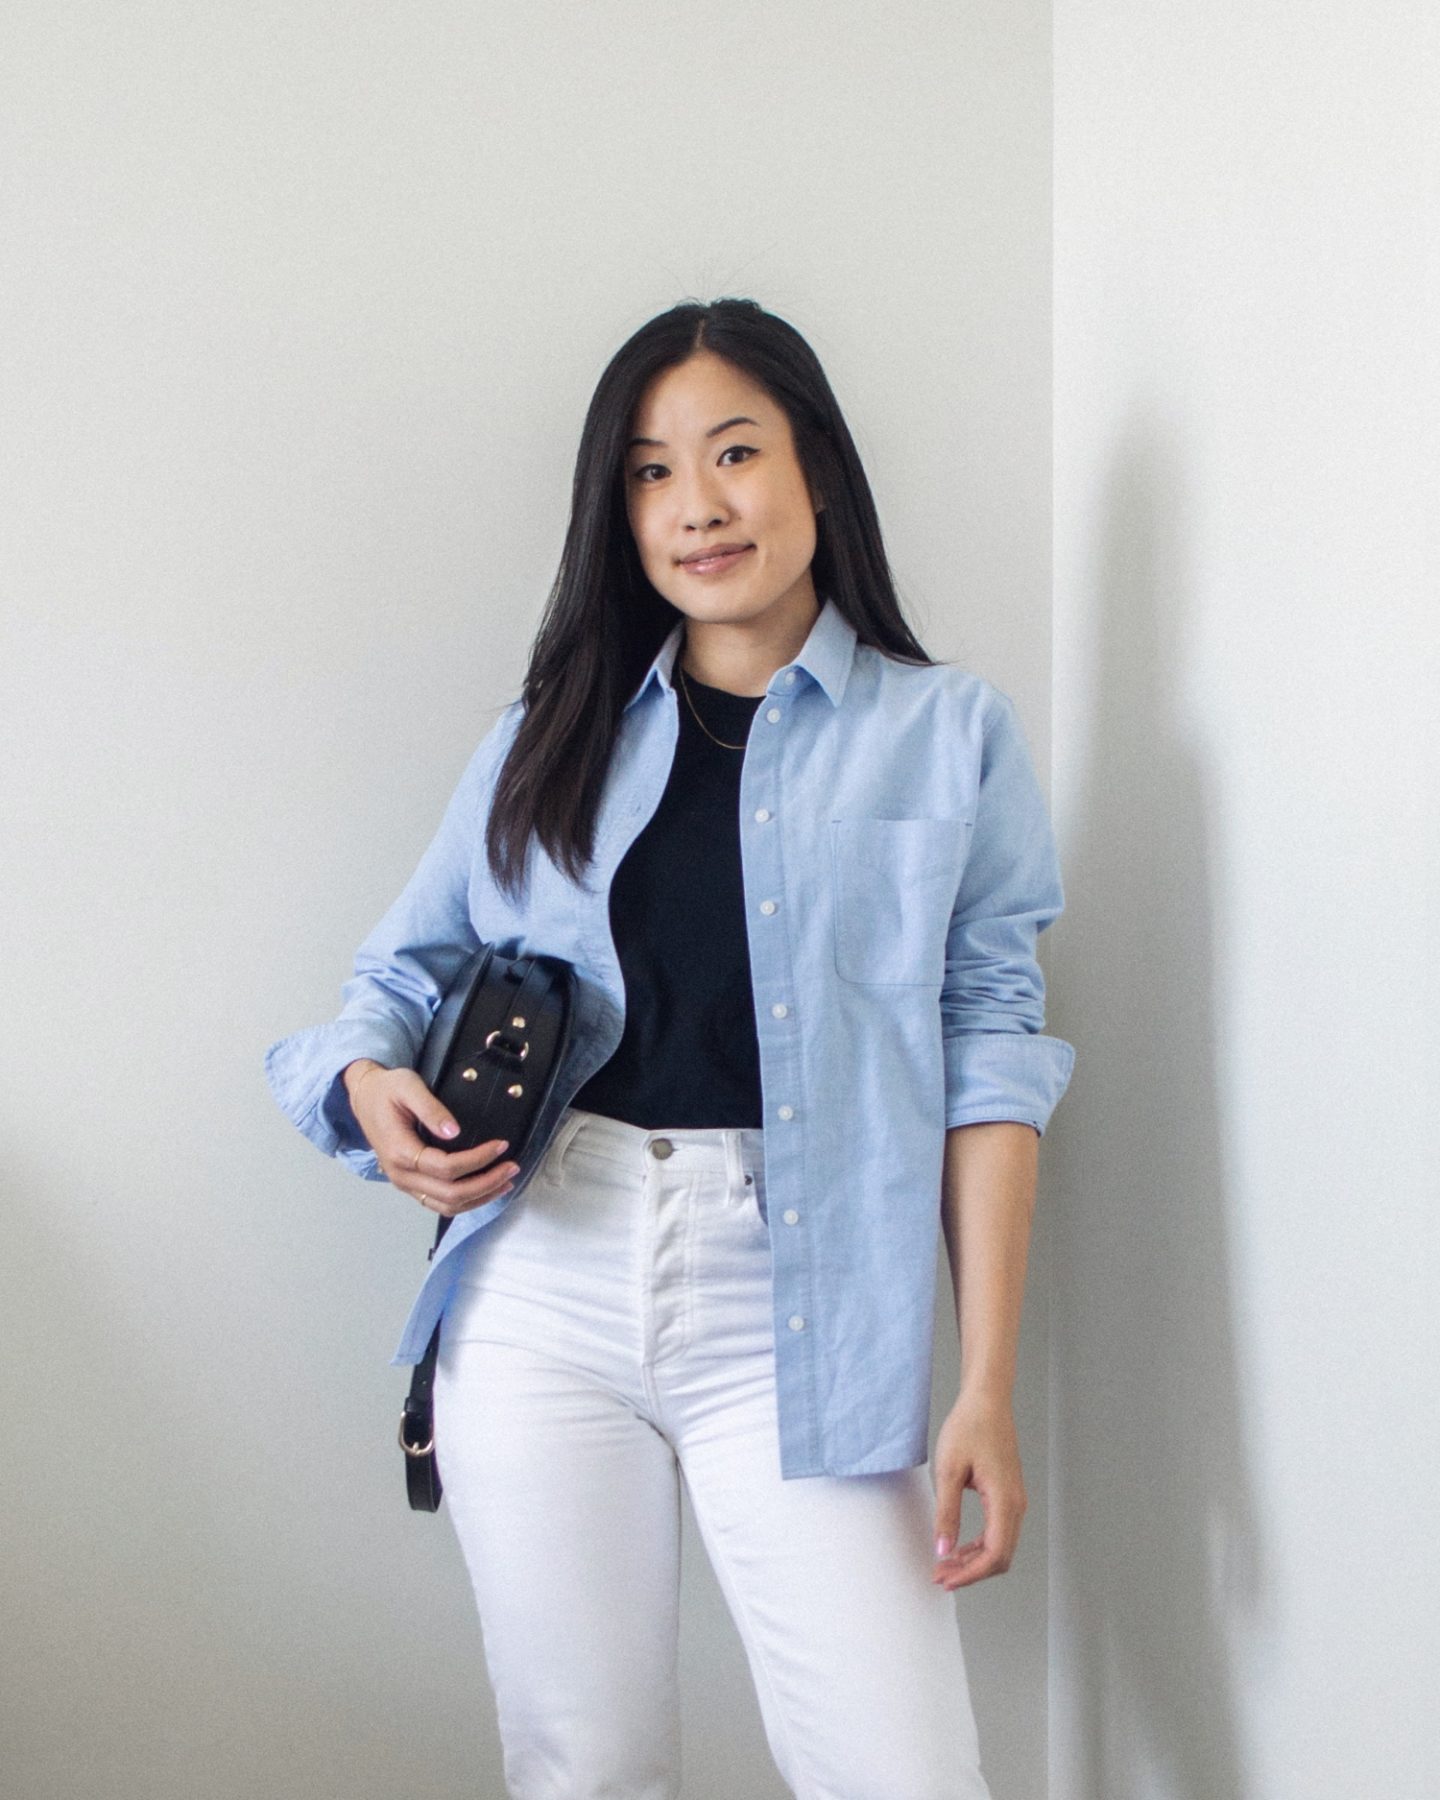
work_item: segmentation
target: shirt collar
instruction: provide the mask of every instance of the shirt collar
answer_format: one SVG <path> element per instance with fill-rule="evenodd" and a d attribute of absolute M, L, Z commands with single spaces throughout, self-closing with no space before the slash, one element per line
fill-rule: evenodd
<path fill-rule="evenodd" d="M 789 668 L 803 669 L 820 685 L 833 705 L 839 706 L 851 667 L 857 639 L 856 631 L 828 598 L 821 599 L 820 610 L 803 645 L 792 662 L 773 674 L 766 692 L 773 691 Z M 653 682 L 665 691 L 673 691 L 672 672 L 684 635 L 685 619 L 678 620 L 658 650 L 646 674 L 622 710 L 627 712 L 646 692 Z"/>

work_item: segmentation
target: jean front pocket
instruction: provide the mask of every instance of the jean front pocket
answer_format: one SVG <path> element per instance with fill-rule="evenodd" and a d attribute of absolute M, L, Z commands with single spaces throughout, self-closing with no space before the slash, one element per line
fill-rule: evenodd
<path fill-rule="evenodd" d="M 842 978 L 857 984 L 932 985 L 938 990 L 942 983 L 949 921 L 969 848 L 973 820 L 966 818 L 897 818 L 855 817 L 831 819 L 835 967 Z"/>
<path fill-rule="evenodd" d="M 535 1170 L 534 1185 L 557 1188 L 562 1184 L 568 1150 L 584 1122 L 583 1114 L 568 1107 L 562 1114 L 553 1130 L 541 1159 Z"/>

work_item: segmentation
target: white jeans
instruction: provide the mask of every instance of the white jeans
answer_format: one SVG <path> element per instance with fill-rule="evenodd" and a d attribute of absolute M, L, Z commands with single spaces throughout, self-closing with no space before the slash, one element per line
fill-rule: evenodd
<path fill-rule="evenodd" d="M 481 1236 L 444 1318 L 434 1397 L 437 1464 L 475 1591 L 511 1800 L 672 1800 L 681 1793 L 677 1659 L 682 1474 L 709 1558 L 744 1645 L 775 1766 L 798 1800 L 987 1800 L 953 1595 L 931 1583 L 935 1492 L 927 1464 L 880 1475 L 780 1479 L 774 1377 L 769 1244 L 760 1129 L 645 1130 L 595 1113 L 568 1108 L 527 1191 Z"/>

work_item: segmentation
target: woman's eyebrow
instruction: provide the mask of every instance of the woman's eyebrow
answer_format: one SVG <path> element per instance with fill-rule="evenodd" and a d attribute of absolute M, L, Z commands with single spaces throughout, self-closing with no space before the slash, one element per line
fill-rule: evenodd
<path fill-rule="evenodd" d="M 760 428 L 758 421 L 743 415 L 728 419 L 712 427 L 704 434 L 707 439 L 712 438 L 736 425 L 747 424 Z M 626 447 L 627 451 L 638 446 L 667 447 L 664 440 L 640 436 L 635 436 L 629 440 Z"/>

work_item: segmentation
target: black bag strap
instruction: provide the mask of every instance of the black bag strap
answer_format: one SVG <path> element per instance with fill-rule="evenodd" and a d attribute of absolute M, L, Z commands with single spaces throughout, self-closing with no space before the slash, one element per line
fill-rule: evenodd
<path fill-rule="evenodd" d="M 422 1359 L 414 1367 L 410 1389 L 403 1405 L 398 1440 L 405 1453 L 407 1493 L 411 1510 L 438 1512 L 443 1496 L 443 1485 L 435 1457 L 433 1419 L 433 1389 L 441 1326 L 437 1321 Z M 548 991 L 555 977 L 534 957 L 526 959 L 525 974 L 506 1001 L 506 1010 L 517 1010 L 522 1015 Z M 484 1087 L 476 1094 L 476 1102 L 483 1107 L 512 1076 L 499 1058 L 488 1061 Z M 434 1241 L 426 1258 L 432 1261 L 453 1219 L 442 1214 L 438 1219 Z M 505 1033 L 502 1026 L 496 1036 L 503 1041 Z"/>
<path fill-rule="evenodd" d="M 403 1406 L 398 1439 L 405 1453 L 407 1494 L 411 1510 L 437 1512 L 443 1496 L 443 1487 L 434 1452 L 433 1421 L 433 1384 L 441 1328 L 437 1322 L 423 1357 L 415 1366 L 410 1389 Z M 442 1216 L 440 1226 L 449 1224 Z"/>

